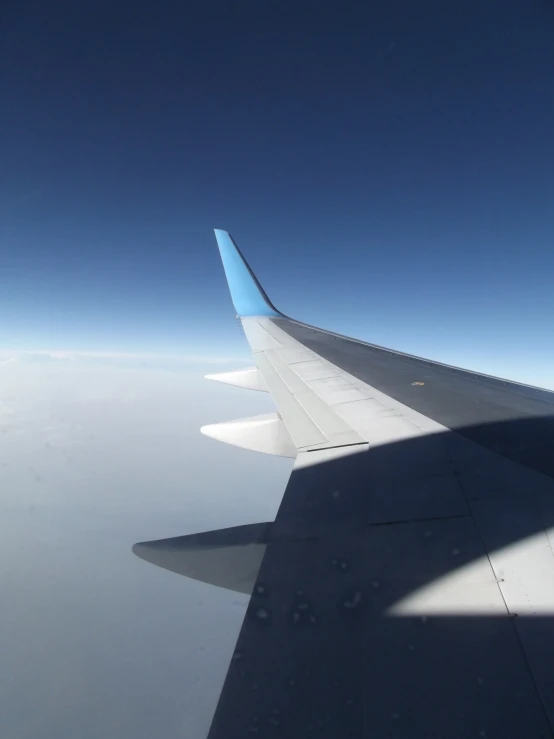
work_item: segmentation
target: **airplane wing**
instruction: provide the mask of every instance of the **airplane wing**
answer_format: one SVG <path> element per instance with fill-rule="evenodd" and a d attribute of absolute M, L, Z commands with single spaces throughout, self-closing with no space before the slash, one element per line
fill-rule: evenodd
<path fill-rule="evenodd" d="M 135 545 L 136 553 L 171 569 L 252 595 L 211 728 L 208 739 L 236 739 L 247 736 L 328 739 L 482 737 L 552 737 L 554 716 L 553 638 L 554 590 L 554 392 L 452 367 L 328 332 L 286 317 L 273 306 L 228 232 L 215 231 L 234 305 L 253 353 L 255 367 L 210 378 L 271 393 L 277 412 L 202 428 L 204 434 L 257 451 L 294 457 L 294 467 L 275 521 L 173 540 Z M 207 555 L 207 566 L 199 563 L 198 550 Z"/>

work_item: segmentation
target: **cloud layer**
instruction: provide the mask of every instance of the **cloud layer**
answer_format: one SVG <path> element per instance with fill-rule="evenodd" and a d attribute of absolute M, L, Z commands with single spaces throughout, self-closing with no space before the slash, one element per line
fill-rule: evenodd
<path fill-rule="evenodd" d="M 133 542 L 271 519 L 275 514 L 290 471 L 290 462 L 222 445 L 199 434 L 201 424 L 271 411 L 269 396 L 205 381 L 200 374 L 212 367 L 182 363 L 179 370 L 153 369 L 126 358 L 126 368 L 94 364 L 96 358 L 80 355 L 77 361 L 64 356 L 48 362 L 11 361 L 0 365 L 0 467 L 2 484 L 0 530 L 0 587 L 3 595 L 1 648 L 3 675 L 8 676 L 0 691 L 0 732 L 3 738 L 130 736 L 183 736 L 194 739 L 205 737 L 245 609 L 246 599 L 154 567 L 131 555 Z"/>

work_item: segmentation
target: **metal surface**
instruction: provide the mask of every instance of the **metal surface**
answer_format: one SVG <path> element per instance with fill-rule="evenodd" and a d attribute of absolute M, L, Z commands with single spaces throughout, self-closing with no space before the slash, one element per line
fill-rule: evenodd
<path fill-rule="evenodd" d="M 299 454 L 274 527 L 210 733 L 210 739 L 231 739 L 241 736 L 333 737 L 551 737 L 548 714 L 552 712 L 550 666 L 553 603 L 542 619 L 512 615 L 486 551 L 479 521 L 474 518 L 462 492 L 445 509 L 439 496 L 430 500 L 423 481 L 432 479 L 444 451 L 452 447 L 447 433 L 423 436 L 356 453 L 342 449 Z M 473 445 L 465 441 L 465 458 L 459 448 L 445 482 L 446 487 L 471 456 Z M 542 522 L 525 520 L 517 536 L 523 544 Z M 510 542 L 511 531 L 501 531 L 497 546 Z M 388 500 L 388 516 L 374 514 Z M 543 576 L 554 575 L 551 557 Z"/>
<path fill-rule="evenodd" d="M 310 350 L 393 399 L 450 429 L 455 430 L 476 442 L 513 460 L 554 476 L 554 393 L 544 390 L 447 366 L 336 335 L 286 319 L 274 319 L 277 326 Z M 520 427 L 507 421 L 523 420 L 531 418 L 533 422 L 522 436 Z M 423 381 L 425 386 L 413 386 L 413 381 Z"/>
<path fill-rule="evenodd" d="M 239 315 L 257 315 L 276 316 L 281 315 L 272 304 L 231 237 L 226 231 L 216 229 L 215 233 L 226 275 L 234 306 Z"/>
<path fill-rule="evenodd" d="M 240 736 L 341 737 L 553 737 L 554 681 L 551 677 L 554 605 L 554 479 L 554 394 L 370 345 L 280 317 L 251 316 L 241 319 L 255 358 L 299 451 L 272 533 L 209 735 L 211 739 L 233 739 Z M 328 419 L 339 419 L 363 439 L 364 443 L 322 449 L 315 428 L 323 436 Z M 309 421 L 313 439 L 303 432 Z"/>
<path fill-rule="evenodd" d="M 284 423 L 280 416 L 275 413 L 270 413 L 248 418 L 207 425 L 200 429 L 203 434 L 219 441 L 254 451 L 274 455 L 294 458 L 296 454 L 296 448 Z"/>
<path fill-rule="evenodd" d="M 226 739 L 249 732 L 267 737 L 280 726 L 288 737 L 307 736 L 317 729 L 326 737 L 550 736 L 554 704 L 554 683 L 550 676 L 554 604 L 554 559 L 550 545 L 554 515 L 554 480 L 473 440 L 487 438 L 481 427 L 458 427 L 456 433 L 392 396 L 329 362 L 329 356 L 293 362 L 296 349 L 281 333 L 265 328 L 281 348 L 268 350 L 272 355 L 289 346 L 292 371 L 307 361 L 318 365 L 318 372 L 305 374 L 303 381 L 317 397 L 347 388 L 361 393 L 354 400 L 328 406 L 361 433 L 369 444 L 300 453 L 278 514 L 237 648 L 239 666 L 232 662 L 209 738 Z M 519 450 L 541 430 L 544 417 L 527 415 L 495 425 L 494 437 L 520 440 Z M 497 711 L 508 695 L 509 710 Z"/>
<path fill-rule="evenodd" d="M 263 377 L 257 367 L 250 367 L 242 370 L 206 375 L 206 379 L 212 380 L 235 386 L 259 391 L 268 392 L 268 389 Z"/>

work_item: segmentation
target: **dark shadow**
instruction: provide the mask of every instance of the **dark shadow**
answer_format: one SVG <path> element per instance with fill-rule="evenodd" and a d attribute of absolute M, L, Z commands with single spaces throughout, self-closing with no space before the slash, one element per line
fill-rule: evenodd
<path fill-rule="evenodd" d="M 268 540 L 271 523 L 259 523 L 134 544 L 132 550 L 137 556 L 153 564 L 181 575 L 227 589 L 250 595 L 256 581 Z"/>
<path fill-rule="evenodd" d="M 315 464 L 294 469 L 275 522 L 134 546 L 137 554 L 162 566 L 222 585 L 233 580 L 233 560 L 242 563 L 238 581 L 246 586 L 245 561 L 251 566 L 265 546 L 265 553 L 210 732 L 210 739 L 261 736 L 349 738 L 360 737 L 548 737 L 554 712 L 554 681 L 552 673 L 554 610 L 554 559 L 546 531 L 554 525 L 554 479 L 540 471 L 554 455 L 554 448 L 539 443 L 547 417 L 497 422 L 451 432 L 422 436 L 325 461 L 316 453 L 301 455 Z M 481 438 L 509 439 L 511 453 L 507 457 L 472 441 Z M 530 467 L 520 461 L 533 460 L 532 448 L 546 460 Z M 430 584 L 435 586 L 433 599 L 421 597 Z M 400 608 L 409 596 L 412 608 Z"/>

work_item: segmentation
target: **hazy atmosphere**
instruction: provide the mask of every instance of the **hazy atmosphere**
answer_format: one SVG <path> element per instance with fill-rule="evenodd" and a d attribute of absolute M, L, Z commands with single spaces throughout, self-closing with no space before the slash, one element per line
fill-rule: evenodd
<path fill-rule="evenodd" d="M 201 425 L 274 411 L 270 396 L 209 382 L 202 376 L 253 364 L 231 302 L 212 229 L 230 230 L 276 307 L 293 318 L 387 347 L 554 390 L 553 310 L 554 228 L 554 10 L 549 2 L 301 2 L 95 2 L 7 1 L 0 12 L 0 317 L 0 735 L 2 739 L 205 738 L 247 604 L 247 598 L 163 571 L 132 555 L 133 543 L 273 519 L 290 474 L 291 461 L 229 447 L 200 435 Z"/>
<path fill-rule="evenodd" d="M 0 365 L 1 449 L 2 490 L 0 535 L 1 641 L 0 727 L 3 738 L 37 737 L 164 736 L 205 737 L 245 611 L 248 598 L 184 578 L 141 561 L 130 552 L 136 541 L 180 535 L 209 529 L 274 519 L 290 469 L 290 461 L 228 447 L 202 436 L 197 429 L 206 422 L 265 412 L 272 407 L 267 395 L 223 386 L 203 379 L 201 373 L 214 367 L 184 360 L 174 369 L 138 368 L 132 359 L 116 367 L 83 359 L 23 358 Z"/>

